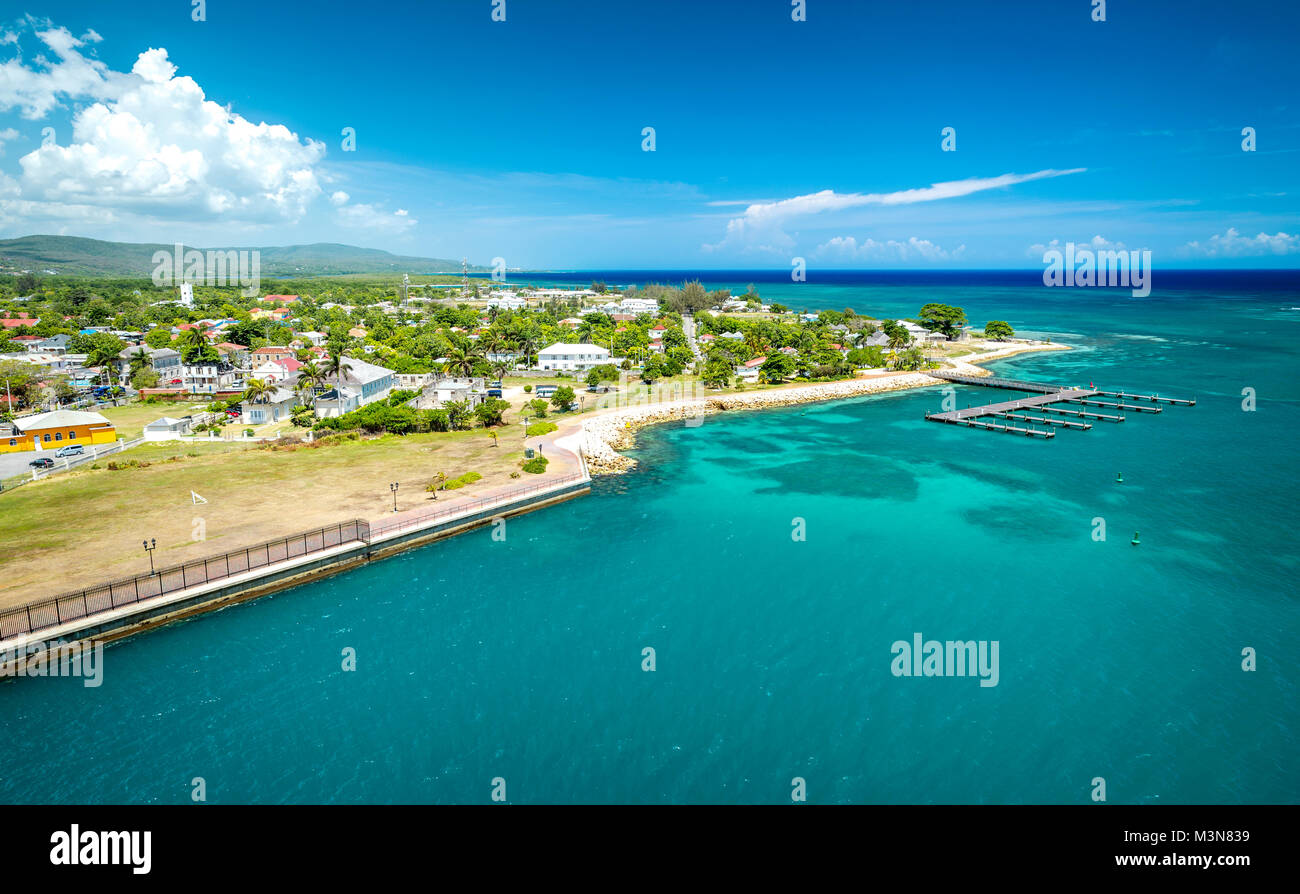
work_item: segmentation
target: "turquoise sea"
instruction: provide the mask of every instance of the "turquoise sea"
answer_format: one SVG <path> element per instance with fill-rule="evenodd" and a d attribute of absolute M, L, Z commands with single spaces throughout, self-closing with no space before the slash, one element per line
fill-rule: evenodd
<path fill-rule="evenodd" d="M 1061 290 L 990 280 L 757 284 L 766 299 L 880 315 L 912 314 L 928 300 L 961 304 L 977 326 L 993 317 L 1078 347 L 1072 352 L 1018 357 L 993 366 L 1004 375 L 1197 398 L 1198 404 L 1041 441 L 925 423 L 943 396 L 937 388 L 786 409 L 710 417 L 698 428 L 672 424 L 643 432 L 637 473 L 597 481 L 590 496 L 509 521 L 505 543 L 483 530 L 110 646 L 99 689 L 68 678 L 0 683 L 0 802 L 189 802 L 192 779 L 205 779 L 209 803 L 488 802 L 498 776 L 513 803 L 789 803 L 792 777 L 804 778 L 810 803 L 1089 803 L 1094 777 L 1103 777 L 1111 804 L 1300 802 L 1297 578 L 1300 293 L 1294 274 L 1184 277 L 1141 300 L 1119 290 Z M 891 643 L 923 637 L 999 642 L 999 685 L 982 688 L 975 677 L 894 677 Z M 959 401 L 988 402 L 987 389 L 960 388 Z M 340 670 L 344 648 L 357 649 L 357 671 Z M 1257 671 L 1242 671 L 1244 648 L 1256 650 Z M 642 671 L 644 648 L 655 649 L 656 670 Z M 1242 410 L 1244 388 L 1255 389 L 1257 409 Z M 1095 519 L 1105 519 L 1107 540 L 1094 541 Z"/>

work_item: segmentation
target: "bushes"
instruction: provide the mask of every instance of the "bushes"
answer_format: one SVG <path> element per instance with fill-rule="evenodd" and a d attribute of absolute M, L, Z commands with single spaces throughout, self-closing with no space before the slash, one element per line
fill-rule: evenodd
<path fill-rule="evenodd" d="M 523 471 L 535 474 L 540 474 L 545 472 L 548 462 L 547 458 L 539 454 L 532 459 L 524 461 L 521 466 Z"/>
<path fill-rule="evenodd" d="M 527 428 L 527 436 L 532 437 L 543 435 L 557 430 L 558 426 L 554 423 L 550 422 L 538 422 L 529 425 Z"/>
<path fill-rule="evenodd" d="M 531 393 L 534 387 L 530 384 L 526 384 L 522 387 L 525 393 Z"/>
<path fill-rule="evenodd" d="M 457 478 L 447 480 L 443 486 L 442 490 L 455 490 L 482 479 L 482 475 L 476 472 L 471 471 Z"/>

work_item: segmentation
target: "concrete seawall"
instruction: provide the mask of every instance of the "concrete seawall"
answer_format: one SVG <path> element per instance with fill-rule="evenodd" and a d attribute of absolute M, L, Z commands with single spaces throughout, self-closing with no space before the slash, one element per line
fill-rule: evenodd
<path fill-rule="evenodd" d="M 28 652 L 45 643 L 72 643 L 89 640 L 105 643 L 339 573 L 492 523 L 493 519 L 514 517 L 585 495 L 590 492 L 590 477 L 585 477 L 516 499 L 489 505 L 458 515 L 430 520 L 426 525 L 413 522 L 409 528 L 381 533 L 367 541 L 357 540 L 211 582 L 158 596 L 0 642 L 0 676 L 22 676 Z"/>

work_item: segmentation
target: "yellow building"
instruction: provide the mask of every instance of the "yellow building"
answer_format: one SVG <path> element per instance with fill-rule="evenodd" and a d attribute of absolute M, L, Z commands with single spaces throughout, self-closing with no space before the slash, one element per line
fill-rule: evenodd
<path fill-rule="evenodd" d="M 99 413 L 61 410 L 31 416 L 18 418 L 7 424 L 0 431 L 0 452 L 11 452 L 56 449 L 60 447 L 75 445 L 87 446 L 114 443 L 118 438 L 113 424 Z"/>

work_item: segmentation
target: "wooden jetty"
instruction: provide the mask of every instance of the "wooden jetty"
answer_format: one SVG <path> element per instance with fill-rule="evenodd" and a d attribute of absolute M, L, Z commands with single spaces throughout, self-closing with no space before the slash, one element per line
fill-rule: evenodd
<path fill-rule="evenodd" d="M 1130 410 L 1137 412 L 1156 413 L 1164 412 L 1162 408 L 1158 406 L 1143 406 L 1130 404 L 1126 404 L 1119 402 L 1111 402 L 1083 399 L 1070 401 L 1070 402 L 1088 406 Z"/>
<path fill-rule="evenodd" d="M 1062 404 L 1144 413 L 1162 413 L 1163 408 L 1154 404 L 1195 406 L 1196 400 L 1139 394 L 993 377 L 975 377 L 934 370 L 928 375 L 954 383 L 1024 392 L 1027 396 L 965 409 L 926 414 L 926 420 L 1046 439 L 1054 438 L 1056 429 L 1087 431 L 1093 427 L 1090 420 L 1120 423 L 1126 420 L 1122 413 L 1112 414 L 1056 406 Z M 1072 417 L 1074 419 L 1052 419 L 1030 413 Z M 988 421 L 987 417 L 1002 419 L 1005 423 Z M 1125 401 L 1146 401 L 1147 406 Z M 1043 425 L 1044 429 L 1033 428 L 1034 424 Z M 1116 400 L 1098 400 L 1102 397 Z"/>
<path fill-rule="evenodd" d="M 1196 399 L 1182 399 L 1163 397 L 1157 394 L 1149 395 L 1132 394 L 1126 392 L 1098 391 L 1098 394 L 1111 397 L 1116 397 L 1122 400 L 1127 399 L 1148 401 L 1155 403 L 1166 403 L 1174 405 L 1196 406 Z"/>

